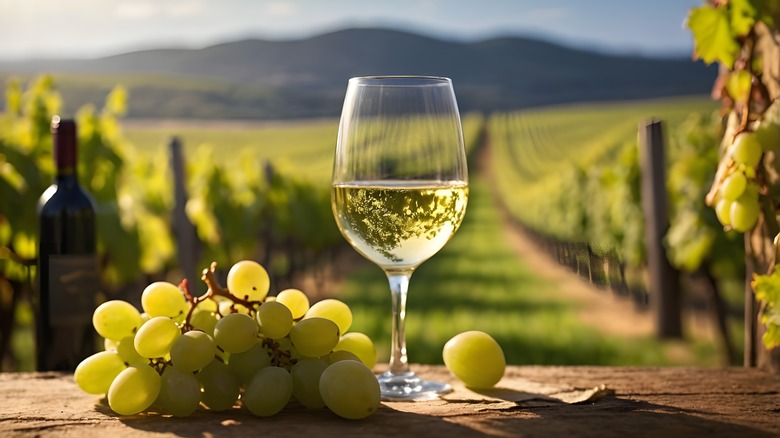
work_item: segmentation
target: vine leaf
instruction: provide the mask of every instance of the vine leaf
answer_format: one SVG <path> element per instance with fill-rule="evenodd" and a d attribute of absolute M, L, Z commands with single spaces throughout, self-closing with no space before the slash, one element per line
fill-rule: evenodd
<path fill-rule="evenodd" d="M 723 8 L 715 8 L 708 5 L 692 9 L 688 17 L 687 24 L 693 34 L 695 45 L 695 54 L 706 63 L 720 62 L 729 69 L 732 69 L 740 47 L 733 36 L 727 10 Z"/>
<path fill-rule="evenodd" d="M 750 0 L 730 0 L 730 9 L 731 27 L 735 36 L 745 36 L 750 32 L 755 22 L 756 10 Z"/>
<path fill-rule="evenodd" d="M 775 269 L 773 273 L 768 275 L 755 275 L 752 284 L 757 299 L 766 304 L 762 317 L 762 321 L 766 326 L 766 331 L 763 337 L 763 342 L 767 348 L 772 348 L 780 345 L 780 270 Z"/>

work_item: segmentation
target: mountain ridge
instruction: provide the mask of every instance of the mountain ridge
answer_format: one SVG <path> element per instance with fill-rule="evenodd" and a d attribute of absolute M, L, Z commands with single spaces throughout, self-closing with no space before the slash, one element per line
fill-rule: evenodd
<path fill-rule="evenodd" d="M 581 50 L 534 38 L 509 36 L 467 42 L 446 40 L 400 30 L 380 28 L 352 28 L 296 40 L 268 40 L 252 38 L 216 44 L 197 49 L 175 48 L 147 49 L 93 59 L 47 60 L 0 62 L 0 75 L 31 75 L 44 72 L 57 73 L 66 79 L 60 82 L 66 98 L 95 103 L 96 87 L 70 85 L 69 76 L 94 75 L 101 84 L 113 77 L 132 75 L 158 75 L 187 78 L 205 83 L 231 84 L 228 95 L 204 85 L 190 89 L 150 83 L 131 88 L 130 117 L 181 117 L 194 112 L 152 103 L 156 98 L 161 104 L 171 99 L 186 100 L 188 105 L 205 105 L 212 109 L 206 112 L 222 113 L 229 118 L 285 118 L 331 116 L 338 115 L 348 77 L 369 75 L 418 74 L 452 77 L 462 110 L 507 110 L 570 102 L 635 99 L 707 93 L 717 71 L 688 59 L 673 57 L 628 56 Z M 137 105 L 131 99 L 142 95 L 146 103 Z M 275 114 L 269 113 L 269 100 L 275 103 Z"/>

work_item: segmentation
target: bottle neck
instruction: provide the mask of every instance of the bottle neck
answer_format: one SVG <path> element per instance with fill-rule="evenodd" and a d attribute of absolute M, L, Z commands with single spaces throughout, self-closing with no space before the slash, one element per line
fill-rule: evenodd
<path fill-rule="evenodd" d="M 77 174 L 74 167 L 70 167 L 66 168 L 58 168 L 55 177 L 55 184 L 62 187 L 69 187 L 78 185 L 78 181 Z"/>
<path fill-rule="evenodd" d="M 58 117 L 52 125 L 53 143 L 53 156 L 56 167 L 56 181 L 58 185 L 72 183 L 77 183 L 76 171 L 77 161 L 77 140 L 75 123 L 71 120 L 60 120 Z"/>

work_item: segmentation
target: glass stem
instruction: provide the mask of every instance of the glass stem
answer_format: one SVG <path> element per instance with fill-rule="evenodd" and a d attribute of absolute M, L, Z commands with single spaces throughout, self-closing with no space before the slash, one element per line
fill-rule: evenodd
<path fill-rule="evenodd" d="M 392 349 L 389 364 L 389 372 L 394 375 L 399 375 L 408 374 L 410 370 L 408 363 L 405 336 L 405 323 L 406 303 L 408 287 L 412 271 L 406 272 L 387 272 L 391 292 L 392 302 Z"/>

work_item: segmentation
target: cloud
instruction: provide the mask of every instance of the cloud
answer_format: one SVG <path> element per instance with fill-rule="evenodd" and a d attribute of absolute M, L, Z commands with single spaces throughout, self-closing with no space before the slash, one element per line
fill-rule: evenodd
<path fill-rule="evenodd" d="M 159 13 L 159 8 L 154 2 L 134 1 L 123 1 L 118 3 L 114 14 L 117 18 L 132 20 L 139 20 L 151 18 Z"/>
<path fill-rule="evenodd" d="M 268 4 L 266 10 L 269 16 L 278 17 L 287 17 L 295 15 L 299 12 L 298 6 L 294 3 L 289 1 L 276 1 Z"/>
<path fill-rule="evenodd" d="M 198 15 L 206 11 L 206 6 L 204 2 L 200 0 L 186 0 L 173 3 L 166 4 L 165 11 L 166 15 L 173 17 L 189 17 Z"/>

